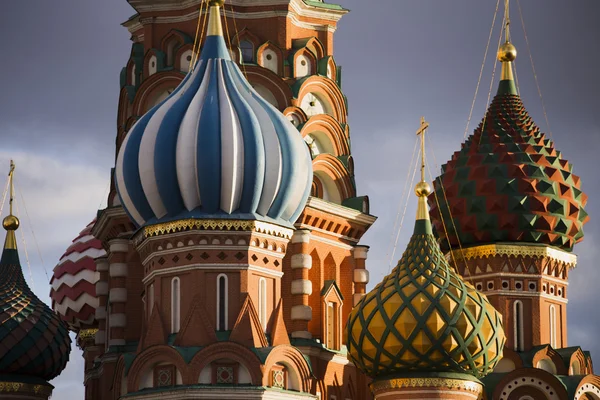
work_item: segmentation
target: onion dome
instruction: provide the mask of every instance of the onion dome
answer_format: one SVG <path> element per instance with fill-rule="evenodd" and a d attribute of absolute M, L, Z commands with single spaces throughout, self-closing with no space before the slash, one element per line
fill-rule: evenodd
<path fill-rule="evenodd" d="M 555 149 L 554 145 L 531 119 L 516 89 L 513 78 L 512 63 L 516 57 L 516 49 L 508 41 L 499 48 L 498 60 L 502 62 L 502 76 L 497 93 L 490 105 L 482 122 L 462 146 L 442 168 L 442 173 L 434 182 L 435 195 L 429 198 L 435 230 L 440 238 L 444 249 L 500 242 L 521 242 L 554 246 L 570 252 L 575 244 L 583 239 L 583 226 L 589 219 L 585 209 L 587 197 L 581 190 L 580 178 L 574 174 L 572 165 Z"/>
<path fill-rule="evenodd" d="M 95 327 L 96 323 L 95 316 L 95 311 L 99 304 L 96 294 L 95 285 L 99 278 L 94 259 L 107 255 L 100 240 L 96 239 L 91 233 L 96 220 L 94 220 L 83 230 L 67 249 L 54 269 L 53 275 L 50 282 L 51 286 L 50 296 L 52 301 L 52 307 L 69 326 L 70 330 L 77 331 Z"/>
<path fill-rule="evenodd" d="M 139 119 L 129 132 L 122 145 L 116 162 L 116 185 L 122 204 L 133 221 L 139 226 L 189 218 L 216 219 L 259 220 L 289 226 L 295 221 L 305 206 L 312 184 L 312 165 L 308 149 L 298 131 L 285 117 L 254 90 L 230 56 L 223 37 L 220 16 L 221 0 L 211 0 L 207 37 L 201 54 L 193 69 L 171 95 Z"/>
<path fill-rule="evenodd" d="M 502 318 L 483 294 L 479 293 L 471 284 L 467 283 L 449 266 L 433 234 L 426 202 L 432 188 L 422 180 L 415 189 L 419 199 L 416 225 L 408 246 L 398 264 L 390 274 L 359 302 L 350 315 L 346 333 L 349 359 L 368 376 L 374 379 L 382 379 L 400 375 L 422 376 L 431 373 L 453 373 L 466 374 L 479 378 L 488 374 L 501 359 L 505 338 L 502 326 Z"/>
<path fill-rule="evenodd" d="M 50 380 L 57 376 L 64 369 L 69 358 L 71 341 L 67 327 L 55 313 L 42 301 L 34 294 L 25 281 L 19 259 L 15 232 L 19 225 L 19 221 L 12 213 L 12 168 L 11 170 L 11 214 L 3 220 L 3 226 L 7 231 L 4 248 L 0 260 L 0 374 L 13 375 L 21 375 Z"/>

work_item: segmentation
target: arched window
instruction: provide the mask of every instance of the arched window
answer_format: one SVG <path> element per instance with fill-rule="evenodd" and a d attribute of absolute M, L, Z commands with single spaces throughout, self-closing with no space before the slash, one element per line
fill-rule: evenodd
<path fill-rule="evenodd" d="M 178 333 L 180 328 L 180 280 L 177 276 L 171 280 L 171 333 Z"/>
<path fill-rule="evenodd" d="M 242 62 L 245 63 L 253 63 L 254 61 L 254 45 L 251 41 L 247 40 L 242 40 L 239 45 L 242 56 Z"/>
<path fill-rule="evenodd" d="M 228 280 L 227 275 L 221 274 L 217 276 L 217 330 L 220 331 L 224 330 L 228 330 Z"/>
<path fill-rule="evenodd" d="M 259 298 L 258 300 L 259 318 L 264 331 L 266 331 L 267 325 L 267 284 L 265 278 L 259 278 Z"/>
<path fill-rule="evenodd" d="M 557 349 L 557 345 L 556 324 L 556 309 L 554 305 L 550 305 L 550 314 L 549 318 L 550 324 L 550 344 L 553 348 Z"/>
<path fill-rule="evenodd" d="M 149 315 L 151 315 L 153 310 L 154 302 L 154 284 L 151 284 L 149 288 L 148 297 L 148 311 Z"/>
<path fill-rule="evenodd" d="M 524 336 L 523 313 L 523 304 L 520 300 L 514 301 L 514 347 L 515 351 L 524 351 Z"/>

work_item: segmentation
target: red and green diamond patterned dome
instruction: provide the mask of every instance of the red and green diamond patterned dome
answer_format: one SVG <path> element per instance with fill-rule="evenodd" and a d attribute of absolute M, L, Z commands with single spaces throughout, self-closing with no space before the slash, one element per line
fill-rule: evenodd
<path fill-rule="evenodd" d="M 554 145 L 531 119 L 517 91 L 513 80 L 511 62 L 517 54 L 502 50 L 510 48 L 511 43 L 505 43 L 499 53 L 499 58 L 503 63 L 503 74 L 497 94 L 491 103 L 482 122 L 447 164 L 442 167 L 442 173 L 434 182 L 435 193 L 429 197 L 432 218 L 443 249 L 499 242 L 522 242 L 555 246 L 569 252 L 583 237 L 583 225 L 589 220 L 585 208 L 587 197 L 581 190 L 580 178 L 574 174 L 572 165 L 555 149 Z"/>
<path fill-rule="evenodd" d="M 0 374 L 14 376 L 25 376 L 50 380 L 59 375 L 65 367 L 69 357 L 71 341 L 67 327 L 53 311 L 31 291 L 24 278 L 19 259 L 16 243 L 15 231 L 19 225 L 18 219 L 10 215 L 3 220 L 3 225 L 7 232 L 5 244 L 0 261 Z"/>

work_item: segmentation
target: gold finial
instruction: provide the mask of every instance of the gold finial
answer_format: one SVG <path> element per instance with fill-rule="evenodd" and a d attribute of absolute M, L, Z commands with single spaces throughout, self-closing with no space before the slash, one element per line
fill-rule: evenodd
<path fill-rule="evenodd" d="M 421 116 L 421 124 L 416 135 L 421 137 L 421 181 L 416 185 L 415 192 L 419 199 L 418 201 L 417 220 L 429 220 L 429 214 L 426 200 L 428 195 L 430 194 L 432 190 L 430 185 L 425 181 L 425 164 L 426 160 L 425 155 L 425 136 L 426 132 L 429 127 L 429 123 Z"/>
<path fill-rule="evenodd" d="M 9 177 L 9 215 L 5 217 L 2 224 L 5 230 L 7 230 L 7 234 L 4 249 L 16 249 L 16 241 L 15 230 L 17 230 L 20 224 L 19 219 L 13 215 L 14 185 L 13 180 L 14 176 L 15 166 L 14 162 L 11 160 L 10 164 Z"/>
<path fill-rule="evenodd" d="M 517 50 L 515 46 L 511 43 L 510 26 L 510 17 L 509 0 L 505 0 L 505 42 L 499 47 L 497 57 L 498 57 L 498 61 L 502 62 L 502 67 L 501 80 L 514 80 L 513 75 L 512 67 L 512 63 L 516 58 L 517 54 Z"/>
<path fill-rule="evenodd" d="M 220 7 L 224 6 L 225 0 L 209 0 L 209 16 L 207 36 L 223 36 L 223 29 L 221 21 L 220 11 Z"/>

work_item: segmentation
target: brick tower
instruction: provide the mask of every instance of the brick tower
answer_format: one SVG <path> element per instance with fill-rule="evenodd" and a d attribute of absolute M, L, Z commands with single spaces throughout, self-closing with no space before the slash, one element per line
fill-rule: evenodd
<path fill-rule="evenodd" d="M 197 398 L 230 398 L 234 392 L 249 398 L 368 399 L 367 379 L 346 360 L 342 328 L 354 304 L 364 296 L 369 277 L 366 265 L 368 247 L 357 244 L 376 218 L 370 215 L 368 198 L 356 196 L 345 95 L 341 92 L 341 69 L 333 59 L 333 36 L 340 18 L 348 11 L 339 6 L 312 0 L 226 1 L 129 1 L 138 12 L 123 25 L 131 32 L 133 44 L 130 59 L 121 74 L 121 91 L 118 109 L 115 172 L 108 207 L 100 212 L 91 234 L 101 242 L 107 254 L 95 259 L 95 327 L 79 330 L 78 341 L 86 358 L 85 382 L 87 399 L 150 398 L 164 394 Z M 211 132 L 220 132 L 218 140 L 209 139 Z"/>

